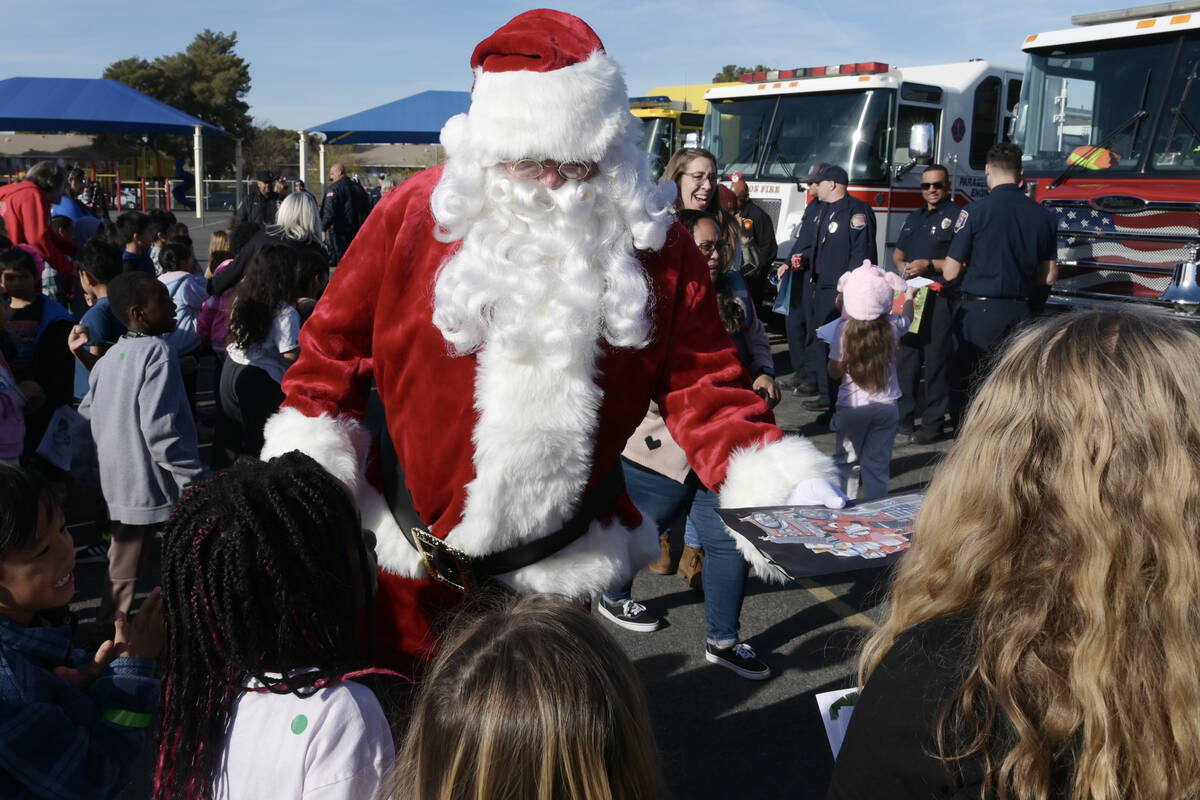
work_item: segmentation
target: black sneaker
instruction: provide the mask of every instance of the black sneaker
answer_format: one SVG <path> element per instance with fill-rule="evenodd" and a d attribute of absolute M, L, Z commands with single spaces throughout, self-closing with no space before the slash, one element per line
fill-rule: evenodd
<path fill-rule="evenodd" d="M 641 632 L 651 632 L 657 630 L 661 624 L 661 619 L 651 614 L 643 605 L 632 600 L 627 600 L 613 604 L 608 603 L 602 598 L 598 601 L 597 609 L 599 613 L 617 625 L 632 631 Z"/>
<path fill-rule="evenodd" d="M 710 663 L 717 664 L 733 671 L 742 677 L 752 680 L 764 680 L 770 677 L 772 673 L 770 667 L 760 660 L 752 647 L 744 643 L 738 643 L 729 648 L 720 648 L 707 642 L 705 658 Z"/>
<path fill-rule="evenodd" d="M 925 445 L 932 444 L 942 438 L 943 433 L 940 427 L 930 427 L 922 426 L 912 435 L 911 440 L 912 444 Z"/>
<path fill-rule="evenodd" d="M 830 411 L 830 406 L 827 400 L 818 397 L 812 399 L 803 401 L 801 404 L 805 410 L 824 413 Z"/>

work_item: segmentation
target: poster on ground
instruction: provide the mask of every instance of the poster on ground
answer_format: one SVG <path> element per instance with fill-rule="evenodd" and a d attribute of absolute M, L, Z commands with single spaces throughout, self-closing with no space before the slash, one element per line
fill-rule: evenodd
<path fill-rule="evenodd" d="M 759 553 L 791 579 L 882 567 L 895 562 L 910 545 L 914 522 L 923 497 L 920 492 L 886 497 L 853 505 L 843 509 L 829 509 L 819 506 L 781 506 L 754 508 L 719 509 L 718 513 L 727 527 L 757 549 Z"/>

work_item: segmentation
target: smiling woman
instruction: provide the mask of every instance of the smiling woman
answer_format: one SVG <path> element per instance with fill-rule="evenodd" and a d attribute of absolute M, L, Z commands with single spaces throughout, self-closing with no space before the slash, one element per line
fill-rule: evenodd
<path fill-rule="evenodd" d="M 674 154 L 664 170 L 663 180 L 674 181 L 679 191 L 675 203 L 676 210 L 693 210 L 714 213 L 719 209 L 718 177 L 715 158 L 709 151 L 699 148 L 683 148 Z"/>
<path fill-rule="evenodd" d="M 720 224 L 722 236 L 732 256 L 725 267 L 741 273 L 742 265 L 739 230 L 736 218 L 722 207 L 716 159 L 710 151 L 700 148 L 682 148 L 673 155 L 664 170 L 663 180 L 675 182 L 678 192 L 674 207 L 677 212 L 686 210 L 704 212 L 716 218 Z"/>

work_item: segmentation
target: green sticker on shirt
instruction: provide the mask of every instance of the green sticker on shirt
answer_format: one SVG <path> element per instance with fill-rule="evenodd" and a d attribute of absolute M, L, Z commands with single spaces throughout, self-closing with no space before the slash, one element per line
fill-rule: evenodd
<path fill-rule="evenodd" d="M 291 731 L 297 735 L 302 734 L 306 729 L 308 725 L 308 721 L 306 716 L 302 714 L 298 714 L 291 722 Z"/>

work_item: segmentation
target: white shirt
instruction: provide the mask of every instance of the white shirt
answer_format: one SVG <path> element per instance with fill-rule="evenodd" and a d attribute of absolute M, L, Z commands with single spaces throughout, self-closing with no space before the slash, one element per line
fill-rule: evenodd
<path fill-rule="evenodd" d="M 261 691 L 246 691 L 237 699 L 231 712 L 232 722 L 222 750 L 213 787 L 213 800 L 263 800 L 267 798 L 302 798 L 306 800 L 357 800 L 374 797 L 384 773 L 394 764 L 395 752 L 390 729 L 378 700 L 369 689 L 350 680 L 323 689 L 307 698 Z M 261 686 L 255 680 L 249 686 Z"/>
<path fill-rule="evenodd" d="M 298 335 L 301 325 L 298 311 L 290 305 L 282 305 L 277 309 L 266 339 L 244 351 L 230 339 L 227 342 L 226 355 L 236 363 L 258 367 L 264 370 L 277 382 L 281 383 L 290 362 L 281 355 L 299 348 Z"/>

